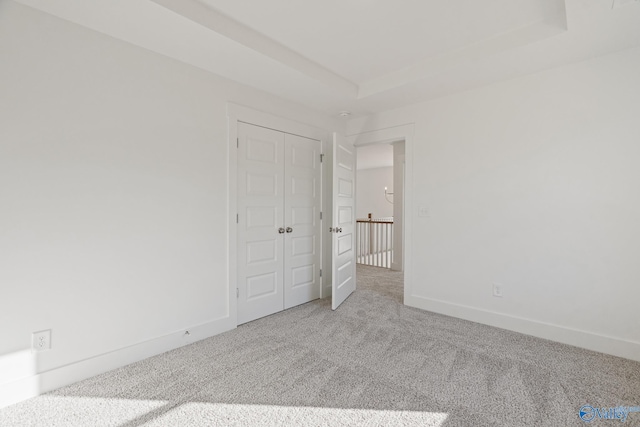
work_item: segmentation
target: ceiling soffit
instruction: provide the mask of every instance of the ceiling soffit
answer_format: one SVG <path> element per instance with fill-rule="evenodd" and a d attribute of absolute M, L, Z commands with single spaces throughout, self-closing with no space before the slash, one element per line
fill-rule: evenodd
<path fill-rule="evenodd" d="M 16 0 L 4 3 L 6 7 L 22 4 L 226 78 L 335 117 L 344 109 L 354 118 L 440 97 L 622 50 L 640 47 L 640 0 L 491 0 L 485 3 L 474 0 L 449 0 L 437 3 L 420 0 L 403 0 L 400 7 L 385 0 L 330 0 L 309 3 L 296 0 L 248 1 L 217 0 L 96 0 Z M 414 28 L 399 32 L 398 22 L 418 23 L 430 13 L 424 25 L 444 21 L 433 28 Z M 386 13 L 391 14 L 389 28 L 377 36 L 373 30 L 386 21 Z M 284 32 L 273 31 L 288 20 L 302 21 Z M 344 46 L 336 46 L 347 29 L 351 30 L 354 40 L 345 40 Z M 442 8 L 457 8 L 446 20 L 440 14 Z M 260 21 L 268 5 L 275 5 L 275 11 Z M 322 52 L 337 52 L 334 58 L 323 58 Z M 501 22 L 487 27 L 487 17 Z M 465 26 L 476 27 L 471 31 L 460 30 Z M 527 10 L 513 9 L 513 3 Z M 279 18 L 274 13 L 284 9 Z M 382 36 L 390 38 L 383 45 Z"/>
<path fill-rule="evenodd" d="M 547 7 L 533 16 L 535 20 L 524 25 L 477 41 L 469 45 L 421 59 L 401 68 L 362 82 L 357 83 L 316 62 L 271 38 L 213 8 L 201 0 L 150 0 L 187 19 L 205 27 L 299 72 L 317 81 L 338 92 L 349 99 L 362 99 L 426 79 L 433 75 L 457 68 L 476 60 L 487 57 L 551 37 L 567 30 L 567 20 L 564 0 L 543 0 Z"/>

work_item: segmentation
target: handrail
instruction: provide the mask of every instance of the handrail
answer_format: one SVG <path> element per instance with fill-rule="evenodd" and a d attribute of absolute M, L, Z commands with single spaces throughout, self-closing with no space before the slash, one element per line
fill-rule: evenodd
<path fill-rule="evenodd" d="M 393 220 L 375 219 L 356 219 L 356 222 L 359 223 L 376 223 L 393 224 L 394 222 Z"/>

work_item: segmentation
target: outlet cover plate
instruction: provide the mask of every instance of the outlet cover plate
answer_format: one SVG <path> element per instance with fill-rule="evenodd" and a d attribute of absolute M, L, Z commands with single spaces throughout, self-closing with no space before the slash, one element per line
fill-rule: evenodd
<path fill-rule="evenodd" d="M 32 351 L 37 352 L 45 351 L 51 349 L 51 329 L 45 330 L 32 333 Z"/>
<path fill-rule="evenodd" d="M 493 296 L 495 297 L 499 297 L 499 298 L 503 297 L 503 287 L 501 284 L 495 283 L 493 285 Z"/>

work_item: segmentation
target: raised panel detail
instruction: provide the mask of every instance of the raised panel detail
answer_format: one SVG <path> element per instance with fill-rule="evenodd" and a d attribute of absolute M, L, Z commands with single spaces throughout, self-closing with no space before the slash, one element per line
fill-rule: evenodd
<path fill-rule="evenodd" d="M 347 207 L 343 206 L 338 208 L 338 224 L 341 225 L 347 225 L 352 223 L 353 221 L 353 211 L 351 207 Z"/>
<path fill-rule="evenodd" d="M 265 274 L 249 277 L 247 279 L 247 300 L 258 298 L 267 295 L 276 293 L 277 289 L 277 274 L 273 272 Z"/>
<path fill-rule="evenodd" d="M 265 262 L 270 262 L 277 261 L 277 257 L 276 253 L 277 243 L 275 239 L 270 240 L 248 242 L 247 247 L 247 265 Z"/>
<path fill-rule="evenodd" d="M 311 168 L 311 169 L 315 167 L 316 158 L 315 151 L 312 149 L 303 148 L 299 147 L 292 147 L 292 165 L 296 167 Z"/>
<path fill-rule="evenodd" d="M 338 238 L 338 255 L 341 255 L 352 249 L 353 245 L 352 240 L 352 235 L 350 232 L 349 234 L 341 235 Z"/>
<path fill-rule="evenodd" d="M 338 146 L 337 161 L 338 166 L 345 169 L 349 171 L 354 171 L 354 157 L 353 153 L 341 146 Z"/>
<path fill-rule="evenodd" d="M 246 220 L 247 228 L 248 229 L 264 227 L 276 227 L 276 207 L 251 207 L 251 206 L 246 209 L 247 222 Z"/>
<path fill-rule="evenodd" d="M 315 243 L 315 236 L 306 236 L 302 237 L 298 237 L 292 238 L 292 256 L 310 255 L 314 255 Z"/>
<path fill-rule="evenodd" d="M 312 207 L 293 207 L 291 210 L 292 218 L 292 222 L 293 226 L 308 225 L 315 225 L 315 217 L 314 213 L 315 209 Z"/>
<path fill-rule="evenodd" d="M 246 158 L 249 160 L 270 163 L 277 163 L 277 146 L 276 148 L 277 141 L 270 141 L 248 137 L 247 140 L 247 151 Z"/>
<path fill-rule="evenodd" d="M 259 174 L 247 173 L 246 190 L 246 194 L 249 196 L 256 195 L 260 195 L 277 196 L 277 188 L 278 182 L 276 175 L 271 175 Z"/>
<path fill-rule="evenodd" d="M 293 176 L 292 179 L 292 189 L 291 191 L 293 195 L 298 196 L 302 195 L 305 196 L 310 196 L 315 197 L 315 180 L 306 178 L 298 177 Z"/>
<path fill-rule="evenodd" d="M 315 269 L 313 264 L 308 265 L 297 267 L 292 270 L 292 287 L 294 288 L 311 284 L 313 284 L 315 275 L 314 273 Z"/>
<path fill-rule="evenodd" d="M 352 270 L 352 261 L 350 260 L 344 264 L 337 269 L 338 275 L 337 281 L 338 285 L 339 289 L 353 279 Z"/>
<path fill-rule="evenodd" d="M 347 180 L 343 179 L 339 179 L 338 186 L 338 196 L 343 197 L 352 197 L 353 195 L 353 185 L 352 181 Z"/>

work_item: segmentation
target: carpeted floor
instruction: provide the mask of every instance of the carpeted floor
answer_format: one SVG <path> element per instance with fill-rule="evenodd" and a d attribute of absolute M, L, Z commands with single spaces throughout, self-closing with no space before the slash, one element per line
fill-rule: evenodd
<path fill-rule="evenodd" d="M 577 413 L 581 405 L 590 404 L 595 407 L 640 406 L 640 363 L 631 361 L 402 306 L 402 275 L 382 269 L 358 266 L 358 290 L 334 313 L 328 301 L 316 301 L 244 325 L 227 333 L 121 368 L 1 410 L 0 426 L 244 426 L 279 425 L 328 426 L 351 425 L 391 426 L 402 425 L 453 427 L 509 426 L 584 426 Z M 640 413 L 630 413 L 625 425 L 640 426 Z M 589 425 L 617 425 L 621 421 L 597 420 Z"/>

